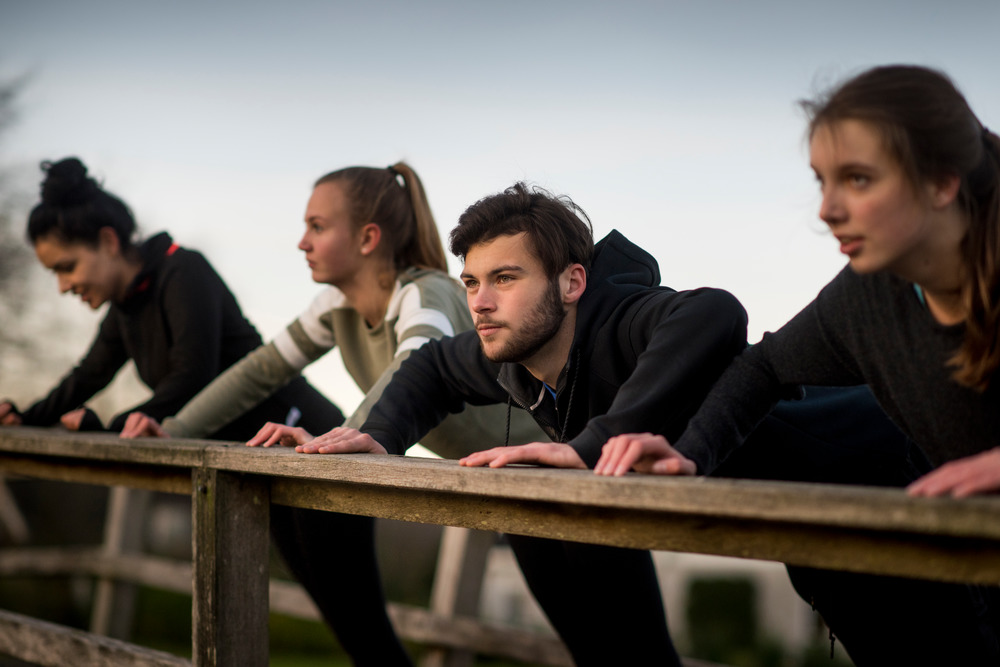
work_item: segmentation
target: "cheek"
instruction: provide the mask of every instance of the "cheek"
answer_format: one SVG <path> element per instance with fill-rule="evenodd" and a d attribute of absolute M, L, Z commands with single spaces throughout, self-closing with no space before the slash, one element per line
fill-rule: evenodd
<path fill-rule="evenodd" d="M 920 223 L 923 212 L 912 197 L 900 195 L 893 198 L 887 198 L 880 202 L 878 206 L 873 206 L 869 214 L 871 218 L 871 223 L 876 226 L 885 234 L 900 239 L 904 239 L 919 233 Z"/>

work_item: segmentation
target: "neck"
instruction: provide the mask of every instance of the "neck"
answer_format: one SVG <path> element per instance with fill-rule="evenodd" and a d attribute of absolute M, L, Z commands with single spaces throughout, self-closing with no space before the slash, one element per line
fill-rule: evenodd
<path fill-rule="evenodd" d="M 368 262 L 347 283 L 335 285 L 342 291 L 349 305 L 361 315 L 369 327 L 374 327 L 383 321 L 395 283 L 395 273 L 387 266 L 380 266 L 373 262 Z"/>
<path fill-rule="evenodd" d="M 521 362 L 531 375 L 553 388 L 556 388 L 559 376 L 568 361 L 574 338 L 576 309 L 572 307 L 567 313 L 557 333 L 536 353 L 529 359 Z"/>
<path fill-rule="evenodd" d="M 968 313 L 960 290 L 944 292 L 935 292 L 927 288 L 923 288 L 925 299 L 928 309 L 937 322 L 946 325 L 955 325 L 964 321 Z"/>
<path fill-rule="evenodd" d="M 116 300 L 120 303 L 124 300 L 128 293 L 129 288 L 141 271 L 143 267 L 143 263 L 138 257 L 132 258 L 121 256 L 122 267 L 120 274 L 120 283 L 118 289 L 116 290 L 118 295 Z"/>
<path fill-rule="evenodd" d="M 963 288 L 966 280 L 962 244 L 968 225 L 958 214 L 946 216 L 937 227 L 941 231 L 913 252 L 892 271 L 905 280 L 919 285 L 923 291 L 929 311 L 938 322 L 948 325 L 956 324 L 964 320 L 967 314 L 963 298 Z"/>

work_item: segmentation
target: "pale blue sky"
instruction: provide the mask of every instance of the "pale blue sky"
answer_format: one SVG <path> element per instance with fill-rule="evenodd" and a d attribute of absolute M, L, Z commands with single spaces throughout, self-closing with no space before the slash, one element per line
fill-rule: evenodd
<path fill-rule="evenodd" d="M 311 182 L 327 171 L 351 164 L 385 165 L 405 158 L 422 176 L 443 237 L 466 205 L 521 178 L 571 196 L 591 215 L 598 238 L 615 227 L 656 255 L 666 284 L 680 289 L 706 285 L 728 288 L 747 305 L 754 341 L 802 308 L 845 262 L 815 216 L 819 200 L 803 142 L 804 121 L 795 103 L 845 76 L 877 63 L 908 62 L 940 67 L 954 78 L 986 125 L 1000 125 L 1000 49 L 995 45 L 1000 2 L 503 2 L 177 2 L 169 3 L 0 0 L 0 76 L 33 75 L 20 100 L 21 120 L 4 137 L 2 161 L 22 166 L 22 182 L 35 189 L 38 161 L 76 154 L 133 207 L 146 234 L 167 228 L 180 243 L 205 251 L 266 337 L 275 333 L 307 305 L 317 290 L 296 247 Z M 324 361 L 308 375 L 348 409 L 358 400 L 335 366 Z"/>

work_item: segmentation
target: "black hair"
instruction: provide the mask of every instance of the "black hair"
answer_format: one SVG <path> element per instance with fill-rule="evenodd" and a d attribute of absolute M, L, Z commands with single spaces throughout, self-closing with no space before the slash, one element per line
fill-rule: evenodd
<path fill-rule="evenodd" d="M 124 252 L 133 248 L 132 238 L 136 230 L 136 224 L 130 209 L 122 200 L 106 191 L 88 173 L 87 167 L 76 157 L 68 157 L 56 162 L 42 161 L 41 168 L 46 174 L 41 186 L 41 202 L 34 207 L 28 218 L 27 236 L 32 246 L 42 238 L 53 237 L 64 243 L 80 243 L 95 247 L 98 243 L 100 229 L 110 227 L 117 236 Z"/>
<path fill-rule="evenodd" d="M 525 233 L 535 256 L 540 260 L 548 277 L 552 279 L 571 264 L 579 263 L 589 272 L 594 246 L 592 226 L 585 212 L 568 197 L 556 196 L 537 186 L 530 187 L 521 181 L 499 193 L 485 197 L 469 207 L 460 217 L 457 225 L 450 234 L 450 250 L 463 260 L 472 246 L 503 236 Z"/>

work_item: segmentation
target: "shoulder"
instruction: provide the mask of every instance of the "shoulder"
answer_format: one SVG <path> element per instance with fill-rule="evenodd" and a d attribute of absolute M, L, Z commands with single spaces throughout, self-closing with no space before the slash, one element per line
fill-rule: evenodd
<path fill-rule="evenodd" d="M 451 297 L 458 295 L 464 295 L 464 288 L 458 281 L 443 271 L 438 270 L 409 267 L 397 275 L 397 279 L 400 289 L 415 291 L 431 296 L 440 295 Z"/>
<path fill-rule="evenodd" d="M 861 312 L 868 309 L 884 309 L 887 301 L 904 302 L 913 301 L 915 294 L 911 284 L 885 271 L 869 274 L 859 274 L 853 271 L 848 264 L 820 292 L 816 300 L 817 306 L 828 311 Z"/>
<path fill-rule="evenodd" d="M 208 260 L 200 251 L 187 248 L 172 242 L 162 249 L 162 254 L 156 261 L 153 270 L 166 279 L 177 278 L 216 281 L 221 282 L 221 278 Z"/>
<path fill-rule="evenodd" d="M 449 335 L 472 326 L 465 299 L 465 292 L 462 285 L 442 271 L 415 269 L 411 268 L 399 274 L 396 288 L 387 310 L 386 320 L 408 326 L 414 319 L 425 320 L 429 323 L 436 322 L 443 334 Z"/>
<path fill-rule="evenodd" d="M 333 328 L 333 320 L 336 313 L 347 310 L 354 311 L 350 307 L 344 294 L 337 287 L 327 286 L 317 294 L 304 312 L 300 314 L 297 321 L 315 334 L 319 328 L 328 330 Z"/>
<path fill-rule="evenodd" d="M 349 307 L 347 303 L 345 295 L 338 288 L 331 286 L 327 286 L 315 295 L 309 307 L 309 311 L 319 314 L 342 308 Z"/>
<path fill-rule="evenodd" d="M 646 315 L 656 317 L 682 315 L 688 315 L 715 320 L 736 320 L 746 322 L 747 314 L 741 302 L 730 292 L 718 288 L 704 287 L 688 290 L 676 291 L 669 288 L 662 287 L 645 290 L 627 304 L 629 313 L 635 317 Z"/>

